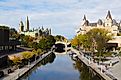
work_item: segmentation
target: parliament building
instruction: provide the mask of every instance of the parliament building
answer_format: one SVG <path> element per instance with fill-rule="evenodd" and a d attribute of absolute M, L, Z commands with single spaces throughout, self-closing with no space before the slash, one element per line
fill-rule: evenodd
<path fill-rule="evenodd" d="M 30 25 L 29 21 L 28 16 L 27 16 L 25 24 L 25 27 L 23 21 L 20 21 L 19 28 L 19 33 L 22 34 L 27 35 L 32 37 L 36 37 L 43 36 L 51 35 L 51 29 L 46 28 L 45 30 L 42 25 L 42 28 L 40 28 L 40 27 L 36 29 L 32 28 L 34 29 L 30 30 Z"/>

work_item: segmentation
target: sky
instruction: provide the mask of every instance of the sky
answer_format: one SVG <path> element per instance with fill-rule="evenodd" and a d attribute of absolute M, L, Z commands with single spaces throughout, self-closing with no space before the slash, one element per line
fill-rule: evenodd
<path fill-rule="evenodd" d="M 31 29 L 43 26 L 46 28 L 51 28 L 52 30 L 52 34 L 55 35 L 62 35 L 68 38 L 69 39 L 73 38 L 76 34 L 76 32 L 75 32 L 79 27 L 81 24 L 82 19 L 84 14 L 86 15 L 88 20 L 91 22 L 97 22 L 99 18 L 100 19 L 105 19 L 106 15 L 108 10 L 110 10 L 113 18 L 117 20 L 118 23 L 121 18 L 121 9 L 120 0 L 0 0 L 0 24 L 4 24 L 9 26 L 13 28 L 19 29 L 19 24 L 21 20 L 24 22 L 25 22 L 26 18 L 26 16 L 28 16 L 30 21 L 30 27 Z"/>

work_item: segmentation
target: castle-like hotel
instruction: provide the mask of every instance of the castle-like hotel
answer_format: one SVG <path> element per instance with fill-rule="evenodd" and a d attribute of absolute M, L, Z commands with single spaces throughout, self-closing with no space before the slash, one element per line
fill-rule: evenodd
<path fill-rule="evenodd" d="M 94 23 L 90 23 L 90 21 L 86 18 L 85 14 L 83 20 L 81 24 L 81 25 L 77 31 L 76 30 L 77 35 L 81 34 L 85 34 L 86 33 L 90 30 L 94 28 L 100 28 L 108 30 L 108 31 L 114 35 L 113 38 L 113 40 L 110 40 L 108 43 L 112 44 L 112 46 L 116 46 L 121 47 L 121 36 L 117 36 L 118 33 L 121 32 L 121 21 L 119 22 L 118 22 L 114 19 L 112 17 L 110 11 L 108 11 L 108 12 L 105 19 L 103 20 L 99 19 L 98 21 Z"/>
<path fill-rule="evenodd" d="M 112 18 L 110 11 L 108 11 L 108 13 L 105 19 L 106 20 L 103 20 L 99 19 L 98 21 L 94 23 L 90 23 L 86 17 L 85 14 L 82 22 L 82 23 L 78 31 L 77 30 L 77 35 L 80 34 L 84 34 L 90 30 L 90 29 L 97 28 L 102 28 L 107 30 L 114 34 L 116 37 L 118 32 L 119 34 L 121 27 L 121 22 L 117 23 L 115 19 Z"/>
<path fill-rule="evenodd" d="M 29 21 L 28 16 L 27 16 L 25 24 L 25 25 L 24 27 L 23 21 L 20 21 L 19 28 L 19 33 L 22 34 L 34 37 L 44 36 L 51 35 L 51 29 L 46 28 L 45 30 L 42 25 L 42 28 L 40 28 L 40 27 L 36 29 L 32 28 L 34 29 L 32 30 L 29 29 L 30 24 L 29 26 Z M 25 27 L 25 29 L 23 28 Z"/>

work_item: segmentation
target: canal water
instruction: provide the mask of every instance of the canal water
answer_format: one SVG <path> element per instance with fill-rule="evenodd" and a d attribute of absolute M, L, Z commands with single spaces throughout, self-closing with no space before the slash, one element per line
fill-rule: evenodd
<path fill-rule="evenodd" d="M 66 54 L 65 55 L 60 53 L 60 54 L 55 55 L 54 53 L 50 55 L 44 59 L 32 70 L 21 78 L 20 80 L 100 80 L 97 78 L 90 78 L 90 74 L 89 73 L 88 68 L 87 68 L 83 66 L 82 66 L 81 62 L 72 60 L 70 56 Z"/>

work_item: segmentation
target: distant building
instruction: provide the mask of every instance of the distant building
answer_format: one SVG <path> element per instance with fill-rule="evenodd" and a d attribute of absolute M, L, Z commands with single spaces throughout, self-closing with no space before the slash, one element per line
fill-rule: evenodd
<path fill-rule="evenodd" d="M 26 24 L 25 23 L 26 27 L 26 31 L 29 31 L 29 20 L 27 15 Z"/>
<path fill-rule="evenodd" d="M 9 28 L 4 26 L 0 26 L 0 55 L 3 51 L 4 52 L 12 50 L 16 50 L 16 46 L 20 44 L 19 41 L 11 40 L 9 40 Z"/>
<path fill-rule="evenodd" d="M 51 35 L 51 29 L 46 28 L 45 30 L 42 25 L 42 28 L 40 28 L 40 27 L 36 29 L 33 28 L 33 30 L 30 30 L 29 27 L 29 22 L 28 15 L 26 21 L 25 26 L 25 31 L 24 29 L 24 25 L 22 21 L 20 21 L 19 28 L 19 33 L 21 34 L 28 35 L 34 37 L 44 36 Z"/>
<path fill-rule="evenodd" d="M 111 32 L 111 34 L 112 32 L 114 36 L 117 36 L 117 33 L 119 33 L 121 25 L 121 22 L 117 23 L 115 19 L 112 19 L 112 17 L 110 11 L 108 11 L 108 13 L 105 19 L 103 20 L 99 19 L 97 22 L 91 23 L 90 22 L 86 17 L 85 14 L 82 22 L 82 23 L 80 27 L 77 31 L 77 35 L 80 34 L 84 34 L 88 32 L 90 30 L 94 28 L 102 28 L 107 30 Z"/>
<path fill-rule="evenodd" d="M 100 19 L 96 22 L 92 23 L 87 19 L 85 15 L 84 16 L 83 20 L 81 24 L 81 25 L 77 31 L 76 30 L 77 35 L 81 34 L 85 34 L 90 30 L 96 28 L 100 28 L 108 30 L 108 31 L 114 35 L 113 38 L 114 39 L 109 41 L 109 43 L 108 41 L 109 47 L 121 47 L 121 36 L 117 36 L 118 33 L 121 32 L 121 20 L 119 23 L 114 19 L 112 17 L 110 11 L 108 11 L 108 12 L 105 19 L 104 20 Z"/>
<path fill-rule="evenodd" d="M 19 32 L 23 32 L 24 30 L 24 25 L 22 21 L 20 21 L 19 28 Z"/>

